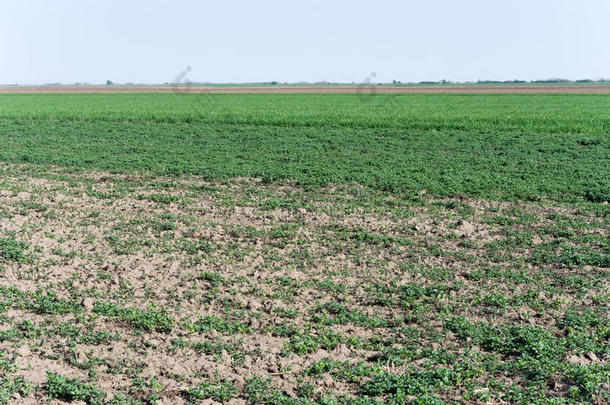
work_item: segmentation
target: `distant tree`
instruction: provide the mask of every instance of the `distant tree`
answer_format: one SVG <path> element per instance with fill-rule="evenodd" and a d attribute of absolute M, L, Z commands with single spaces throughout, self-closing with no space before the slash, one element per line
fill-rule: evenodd
<path fill-rule="evenodd" d="M 551 79 L 538 80 L 534 80 L 530 83 L 570 83 L 570 80 L 566 79 L 558 78 L 549 78 Z"/>
<path fill-rule="evenodd" d="M 107 80 L 106 83 L 107 86 L 110 86 L 114 84 L 114 82 L 110 80 Z"/>

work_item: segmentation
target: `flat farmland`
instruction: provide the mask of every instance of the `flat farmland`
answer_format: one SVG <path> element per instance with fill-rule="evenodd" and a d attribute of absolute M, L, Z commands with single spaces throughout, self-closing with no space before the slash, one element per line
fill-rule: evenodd
<path fill-rule="evenodd" d="M 74 94 L 0 94 L 0 403 L 82 402 L 94 404 L 179 403 L 281 404 L 606 403 L 610 400 L 610 272 L 610 94 L 228 94 L 174 90 L 168 93 Z"/>

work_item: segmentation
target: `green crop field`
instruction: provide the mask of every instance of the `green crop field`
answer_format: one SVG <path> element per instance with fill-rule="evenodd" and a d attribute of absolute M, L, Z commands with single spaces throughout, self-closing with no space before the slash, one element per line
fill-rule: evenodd
<path fill-rule="evenodd" d="M 400 193 L 425 190 L 436 196 L 466 195 L 476 197 L 511 199 L 603 202 L 609 199 L 610 177 L 608 169 L 610 156 L 610 96 L 564 95 L 231 95 L 193 94 L 69 95 L 0 95 L 0 159 L 7 162 L 25 162 L 107 170 L 112 172 L 143 171 L 159 174 L 197 174 L 209 179 L 236 177 L 258 177 L 265 180 L 292 179 L 305 184 L 354 183 Z"/>
<path fill-rule="evenodd" d="M 275 94 L 187 94 L 173 94 L 0 94 L 0 403 L 62 401 L 95 404 L 181 403 L 296 404 L 609 403 L 610 383 L 610 95 L 542 94 L 467 95 Z"/>

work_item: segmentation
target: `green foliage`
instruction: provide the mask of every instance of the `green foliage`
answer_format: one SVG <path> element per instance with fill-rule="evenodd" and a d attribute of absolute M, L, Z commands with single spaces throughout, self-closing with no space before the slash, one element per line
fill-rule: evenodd
<path fill-rule="evenodd" d="M 200 276 L 201 279 L 206 281 L 210 283 L 213 287 L 217 287 L 224 282 L 224 280 L 222 276 L 218 273 L 214 272 L 202 272 Z"/>
<path fill-rule="evenodd" d="M 340 333 L 335 333 L 331 331 L 327 331 L 316 335 L 305 333 L 299 333 L 291 336 L 289 341 L 285 342 L 283 350 L 286 355 L 291 352 L 299 355 L 303 355 L 315 352 L 320 348 L 330 351 L 335 349 L 339 344 L 346 343 L 347 339 Z"/>
<path fill-rule="evenodd" d="M 91 345 L 100 345 L 109 343 L 112 341 L 113 337 L 111 333 L 105 330 L 84 330 L 75 326 L 71 323 L 67 322 L 63 322 L 57 327 L 57 332 L 60 336 L 67 337 L 76 342 L 79 343 Z"/>
<path fill-rule="evenodd" d="M 456 334 L 459 339 L 470 339 L 472 344 L 479 345 L 486 351 L 499 353 L 506 357 L 507 361 L 503 366 L 509 374 L 523 375 L 527 380 L 537 384 L 545 384 L 552 375 L 561 373 L 574 384 L 570 389 L 573 397 L 590 398 L 599 391 L 601 385 L 609 375 L 609 367 L 599 365 L 581 366 L 564 362 L 567 352 L 572 348 L 582 348 L 604 351 L 604 344 L 610 336 L 609 328 L 601 326 L 608 321 L 589 311 L 585 311 L 578 318 L 575 313 L 571 312 L 558 322 L 558 326 L 572 328 L 582 331 L 586 327 L 600 327 L 599 332 L 592 334 L 575 334 L 571 332 L 567 338 L 557 337 L 540 328 L 527 325 L 509 325 L 498 327 L 482 323 L 474 324 L 461 317 L 452 317 L 446 321 L 445 326 Z"/>
<path fill-rule="evenodd" d="M 247 333 L 251 333 L 251 329 L 246 323 L 237 321 L 227 321 L 218 317 L 215 315 L 206 315 L 193 323 L 192 327 L 193 331 L 201 333 L 209 332 L 211 329 L 221 333 L 226 334 Z"/>
<path fill-rule="evenodd" d="M 596 396 L 601 394 L 606 401 L 610 399 L 610 392 L 601 392 L 603 383 L 607 385 L 610 378 L 610 364 L 604 364 L 578 365 L 571 365 L 567 368 L 566 373 L 567 379 L 574 384 L 570 389 L 569 395 L 576 399 L 583 398 L 590 401 Z"/>
<path fill-rule="evenodd" d="M 399 375 L 383 372 L 366 382 L 361 388 L 361 393 L 367 395 L 374 396 L 389 395 L 402 397 L 405 395 L 421 395 L 428 394 L 443 386 L 447 386 L 452 384 L 453 376 L 451 370 L 443 368 L 437 368 L 430 371 L 421 371 Z"/>
<path fill-rule="evenodd" d="M 562 95 L 411 95 L 385 96 L 369 101 L 350 95 L 207 95 L 203 103 L 195 97 L 158 94 L 127 94 L 65 95 L 0 95 L 0 161 L 27 162 L 126 172 L 143 171 L 159 174 L 198 174 L 210 179 L 237 177 L 259 177 L 266 181 L 292 179 L 305 184 L 356 183 L 395 193 L 426 191 L 435 196 L 466 195 L 485 198 L 603 202 L 609 199 L 610 175 L 599 167 L 607 166 L 610 153 L 610 139 L 605 135 L 610 129 L 610 96 Z M 401 239 L 385 239 L 373 234 L 353 234 L 354 239 L 373 244 L 402 243 Z M 164 204 L 175 202 L 178 197 L 157 193 L 140 197 Z M 581 133 L 580 138 L 565 135 L 571 133 Z"/>
<path fill-rule="evenodd" d="M 355 94 L 243 94 L 238 95 L 218 94 L 26 94 L 3 94 L 0 98 L 0 117 L 15 119 L 54 119 L 65 121 L 143 122 L 166 123 L 205 123 L 268 126 L 324 127 L 333 126 L 368 128 L 416 129 L 443 131 L 462 131 L 483 132 L 488 131 L 601 134 L 610 132 L 609 96 L 604 94 L 592 95 L 558 94 L 482 94 L 478 95 L 448 94 L 411 94 L 377 95 L 365 98 Z M 580 137 L 586 144 L 590 144 L 590 137 Z"/>
<path fill-rule="evenodd" d="M 0 238 L 0 259 L 7 261 L 14 262 L 24 262 L 28 260 L 28 257 L 25 252 L 28 247 L 26 243 L 18 241 L 12 237 L 7 238 Z"/>
<path fill-rule="evenodd" d="M 49 397 L 59 399 L 65 401 L 70 401 L 79 400 L 91 405 L 103 404 L 105 399 L 106 395 L 102 390 L 98 389 L 93 385 L 81 382 L 76 379 L 70 378 L 48 371 L 47 372 L 47 381 L 44 386 L 44 388 L 48 393 Z"/>
<path fill-rule="evenodd" d="M 35 313 L 42 314 L 65 314 L 73 312 L 78 312 L 80 309 L 80 305 L 76 303 L 58 297 L 56 291 L 50 291 L 44 292 L 41 290 L 37 290 L 33 295 L 33 299 L 29 306 Z"/>
<path fill-rule="evenodd" d="M 197 400 L 212 399 L 215 401 L 223 403 L 228 401 L 236 396 L 238 392 L 235 386 L 228 382 L 224 382 L 220 384 L 214 384 L 204 381 L 197 386 L 190 388 L 187 392 L 187 396 L 192 400 Z"/>
<path fill-rule="evenodd" d="M 23 397 L 27 396 L 31 391 L 31 385 L 21 377 L 2 377 L 0 380 L 0 404 L 8 404 L 13 394 L 17 393 Z"/>
<path fill-rule="evenodd" d="M 166 310 L 162 308 L 157 308 L 152 306 L 144 310 L 132 307 L 121 307 L 113 303 L 96 302 L 92 312 L 102 315 L 117 319 L 121 321 L 126 322 L 137 329 L 142 329 L 147 331 L 170 332 L 173 328 L 175 322 L 174 318 L 170 316 Z"/>

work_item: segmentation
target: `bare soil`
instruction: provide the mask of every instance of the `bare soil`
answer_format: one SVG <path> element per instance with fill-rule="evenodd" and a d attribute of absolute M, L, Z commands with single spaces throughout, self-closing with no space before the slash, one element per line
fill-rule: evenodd
<path fill-rule="evenodd" d="M 405 200 L 356 187 L 334 186 L 308 191 L 289 183 L 263 184 L 257 179 L 238 179 L 223 183 L 210 183 L 197 178 L 149 178 L 101 173 L 29 172 L 27 167 L 1 166 L 0 171 L 0 236 L 27 242 L 26 261 L 0 257 L 3 308 L 0 350 L 15 361 L 15 374 L 39 389 L 27 397 L 41 403 L 49 399 L 48 371 L 93 384 L 110 396 L 121 392 L 142 400 L 154 395 L 163 403 L 174 404 L 195 400 L 190 390 L 204 382 L 234 387 L 232 396 L 222 401 L 245 405 L 252 377 L 270 378 L 270 388 L 291 397 L 307 394 L 315 398 L 328 394 L 357 396 L 367 376 L 342 377 L 340 368 L 362 367 L 399 376 L 449 354 L 463 355 L 466 344 L 443 327 L 442 317 L 461 315 L 475 322 L 522 324 L 551 330 L 567 306 L 586 304 L 610 287 L 600 268 L 588 293 L 580 295 L 567 288 L 544 289 L 562 277 L 591 277 L 593 268 L 570 268 L 560 265 L 536 265 L 529 261 L 533 250 L 554 239 L 549 218 L 565 217 L 573 221 L 575 239 L 590 240 L 589 235 L 609 235 L 606 225 L 592 214 L 564 207 L 465 199 L 433 199 L 423 195 Z M 110 314 L 99 309 L 111 304 L 119 308 L 136 308 L 142 315 L 162 308 L 175 322 L 170 329 L 141 325 L 136 319 Z M 110 332 L 111 339 L 93 344 L 65 331 L 78 326 L 84 334 Z M 444 400 L 463 399 L 466 387 L 456 386 L 436 393 Z M 324 360 L 341 364 L 335 371 L 317 375 L 309 369 Z M 391 348 L 415 350 L 405 361 L 385 357 Z M 600 358 L 575 352 L 566 361 L 588 365 Z M 392 291 L 411 291 L 421 294 L 398 299 Z M 484 391 L 488 375 L 471 382 Z M 494 278 L 476 275 L 483 269 L 493 269 Z M 496 392 L 487 399 L 500 404 L 503 396 Z M 203 317 L 211 322 L 208 328 L 196 329 Z M 527 385 L 520 377 L 507 377 L 510 383 Z M 15 297 L 15 288 L 25 295 L 22 301 Z M 466 353 L 481 351 L 475 344 Z M 534 234 L 535 240 L 518 241 Z M 60 309 L 71 302 L 69 312 Z"/>

